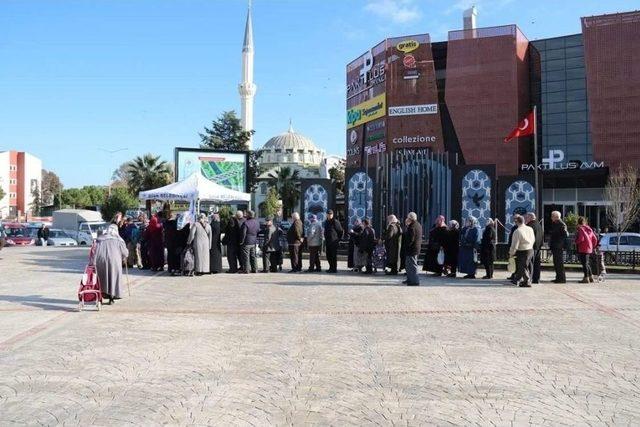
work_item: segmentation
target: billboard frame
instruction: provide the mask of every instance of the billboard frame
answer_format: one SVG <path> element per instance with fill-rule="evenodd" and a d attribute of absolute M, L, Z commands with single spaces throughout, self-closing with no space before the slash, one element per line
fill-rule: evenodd
<path fill-rule="evenodd" d="M 179 152 L 193 152 L 216 153 L 244 154 L 245 158 L 245 165 L 244 169 L 245 177 L 245 186 L 244 193 L 250 193 L 249 188 L 249 181 L 248 177 L 249 167 L 249 162 L 250 150 L 223 150 L 211 148 L 178 147 L 174 147 L 174 181 L 178 183 L 178 158 Z"/>

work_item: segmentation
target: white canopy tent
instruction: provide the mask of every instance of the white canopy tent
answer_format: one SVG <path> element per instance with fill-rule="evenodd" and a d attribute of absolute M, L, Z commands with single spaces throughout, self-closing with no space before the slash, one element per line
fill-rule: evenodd
<path fill-rule="evenodd" d="M 181 181 L 174 183 L 155 189 L 140 192 L 138 197 L 142 200 L 166 200 L 195 202 L 204 201 L 208 201 L 220 204 L 246 204 L 250 202 L 251 198 L 250 194 L 230 189 L 215 183 L 207 179 L 198 171 Z"/>

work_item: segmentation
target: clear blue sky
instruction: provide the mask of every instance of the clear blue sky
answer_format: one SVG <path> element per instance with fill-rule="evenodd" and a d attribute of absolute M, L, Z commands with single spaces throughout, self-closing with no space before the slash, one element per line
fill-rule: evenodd
<path fill-rule="evenodd" d="M 156 153 L 171 161 L 174 146 L 198 146 L 198 132 L 222 111 L 239 108 L 240 55 L 247 4 L 244 0 L 27 0 L 0 0 L 0 149 L 26 150 L 43 159 L 44 167 L 57 173 L 66 187 L 107 183 L 112 171 L 122 162 L 146 152 Z M 429 32 L 435 41 L 446 40 L 447 30 L 461 28 L 461 11 L 472 3 L 479 8 L 479 27 L 517 23 L 530 40 L 580 32 L 580 16 L 638 9 L 638 1 L 552 0 L 521 1 L 509 0 L 442 1 L 428 0 L 254 0 L 255 78 L 258 88 L 255 107 L 255 146 L 262 145 L 268 138 L 286 130 L 291 116 L 295 130 L 308 136 L 329 153 L 344 154 L 345 65 L 368 48 L 388 36 Z M 129 150 L 111 154 L 101 151 L 125 148 Z"/>

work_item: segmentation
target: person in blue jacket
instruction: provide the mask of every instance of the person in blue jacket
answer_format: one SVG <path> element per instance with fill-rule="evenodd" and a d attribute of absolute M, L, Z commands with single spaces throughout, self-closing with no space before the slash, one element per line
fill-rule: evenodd
<path fill-rule="evenodd" d="M 478 257 L 478 250 L 481 237 L 481 232 L 476 218 L 472 216 L 467 218 L 465 225 L 462 229 L 460 235 L 460 247 L 458 261 L 458 269 L 460 272 L 465 274 L 464 279 L 475 279 Z"/>

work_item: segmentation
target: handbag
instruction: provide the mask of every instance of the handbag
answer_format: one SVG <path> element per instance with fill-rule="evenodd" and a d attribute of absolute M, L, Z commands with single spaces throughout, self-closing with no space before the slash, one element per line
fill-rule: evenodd
<path fill-rule="evenodd" d="M 445 256 L 444 249 L 441 247 L 438 253 L 437 258 L 437 264 L 440 265 L 444 265 L 445 260 Z"/>
<path fill-rule="evenodd" d="M 507 270 L 507 271 L 511 273 L 515 273 L 516 269 L 516 261 L 515 257 L 510 257 L 508 261 Z"/>

